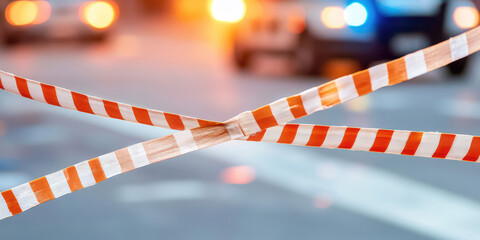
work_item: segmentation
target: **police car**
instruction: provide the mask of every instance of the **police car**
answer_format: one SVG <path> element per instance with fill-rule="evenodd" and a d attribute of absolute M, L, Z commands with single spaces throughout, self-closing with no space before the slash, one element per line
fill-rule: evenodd
<path fill-rule="evenodd" d="M 297 72 L 301 74 L 316 74 L 322 64 L 333 58 L 352 58 L 357 60 L 363 68 L 367 68 L 372 62 L 394 58 L 439 42 L 476 26 L 479 22 L 479 13 L 471 1 L 467 0 L 345 0 L 250 0 L 244 1 L 247 10 L 245 16 L 235 25 L 234 36 L 234 59 L 237 66 L 241 68 L 247 67 L 253 56 L 259 53 L 283 54 L 292 58 Z M 449 65 L 449 69 L 452 74 L 462 74 L 467 66 L 467 58 Z"/>

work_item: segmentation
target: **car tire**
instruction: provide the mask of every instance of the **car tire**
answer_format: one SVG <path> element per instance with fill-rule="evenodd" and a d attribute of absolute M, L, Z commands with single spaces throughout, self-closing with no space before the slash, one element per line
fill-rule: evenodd
<path fill-rule="evenodd" d="M 8 35 L 6 35 L 5 37 L 4 35 L 3 42 L 6 45 L 10 45 L 8 46 L 14 45 L 20 42 L 20 38 L 16 36 Z"/>
<path fill-rule="evenodd" d="M 247 69 L 250 63 L 251 59 L 251 52 L 247 50 L 240 46 L 238 45 L 240 44 L 235 43 L 234 45 L 233 54 L 234 62 L 237 68 L 243 70 Z"/>
<path fill-rule="evenodd" d="M 463 58 L 451 63 L 447 66 L 449 73 L 453 76 L 459 76 L 465 73 L 467 69 L 468 65 L 468 58 Z"/>
<path fill-rule="evenodd" d="M 317 51 L 315 40 L 310 34 L 306 33 L 299 38 L 298 44 L 293 54 L 294 68 L 295 72 L 300 75 L 306 75 L 311 76 L 319 74 L 319 64 L 320 62 L 318 58 Z"/>

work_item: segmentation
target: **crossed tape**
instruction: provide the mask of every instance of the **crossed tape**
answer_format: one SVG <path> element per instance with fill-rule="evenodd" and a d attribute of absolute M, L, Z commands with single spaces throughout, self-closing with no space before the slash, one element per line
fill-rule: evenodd
<path fill-rule="evenodd" d="M 2 192 L 0 196 L 0 219 L 18 214 L 42 203 L 90 186 L 116 175 L 144 166 L 232 140 L 258 141 L 317 147 L 336 148 L 397 154 L 471 161 L 478 161 L 480 154 L 480 137 L 463 135 L 360 128 L 308 125 L 304 124 L 283 124 L 359 97 L 389 85 L 394 85 L 413 78 L 467 56 L 480 49 L 480 26 L 451 39 L 425 49 L 409 54 L 404 57 L 334 80 L 292 96 L 281 99 L 252 111 L 244 112 L 225 122 L 216 122 L 129 105 L 82 94 L 58 87 L 19 77 L 12 74 L 0 71 L 0 88 L 14 94 L 52 105 L 101 116 L 182 131 L 171 135 L 133 145 L 80 163 Z"/>

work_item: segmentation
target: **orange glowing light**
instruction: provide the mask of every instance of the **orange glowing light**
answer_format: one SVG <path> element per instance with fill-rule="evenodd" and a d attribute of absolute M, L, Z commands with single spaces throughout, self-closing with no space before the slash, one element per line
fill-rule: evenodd
<path fill-rule="evenodd" d="M 325 7 L 321 13 L 321 19 L 324 25 L 329 28 L 336 29 L 345 28 L 346 24 L 344 17 L 344 9 L 340 7 L 335 7 L 331 6 L 333 7 Z"/>
<path fill-rule="evenodd" d="M 5 11 L 5 16 L 8 23 L 12 25 L 18 26 L 29 25 L 40 24 L 46 21 L 50 16 L 50 11 L 51 9 L 49 3 L 44 1 L 15 1 L 8 4 L 8 5 Z"/>
<path fill-rule="evenodd" d="M 252 167 L 248 166 L 234 166 L 236 167 L 231 167 L 226 169 L 221 172 L 221 178 L 223 182 L 231 184 L 247 184 L 252 182 L 255 178 L 255 171 Z"/>
<path fill-rule="evenodd" d="M 289 15 L 287 21 L 287 28 L 290 32 L 294 34 L 298 34 L 302 33 L 305 29 L 306 27 L 305 18 L 303 14 L 295 13 L 293 13 Z"/>
<path fill-rule="evenodd" d="M 453 17 L 454 21 L 457 25 L 459 27 L 463 29 L 467 29 L 472 28 L 478 25 L 479 23 L 479 14 L 477 9 L 473 7 L 457 7 L 454 12 Z"/>
<path fill-rule="evenodd" d="M 246 12 L 246 8 L 244 0 L 213 0 L 211 4 L 211 14 L 213 18 L 219 21 L 225 22 L 229 22 L 233 23 L 242 20 L 245 16 Z"/>
<path fill-rule="evenodd" d="M 81 16 L 83 21 L 93 27 L 97 29 L 104 29 L 108 27 L 113 24 L 117 16 L 117 10 L 116 6 L 109 2 L 101 1 L 97 1 L 93 2 L 89 2 L 84 5 L 81 9 Z"/>

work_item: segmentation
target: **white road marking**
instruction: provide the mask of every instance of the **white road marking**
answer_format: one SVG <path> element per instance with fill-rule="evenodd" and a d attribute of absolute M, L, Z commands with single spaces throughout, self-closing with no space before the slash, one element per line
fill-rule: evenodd
<path fill-rule="evenodd" d="M 133 184 L 121 186 L 120 188 L 116 189 L 116 197 L 120 202 L 129 203 L 138 203 L 156 201 L 190 200 L 208 198 L 208 187 L 206 184 L 199 181 L 163 181 L 161 182 L 157 182 L 146 184 Z"/>

